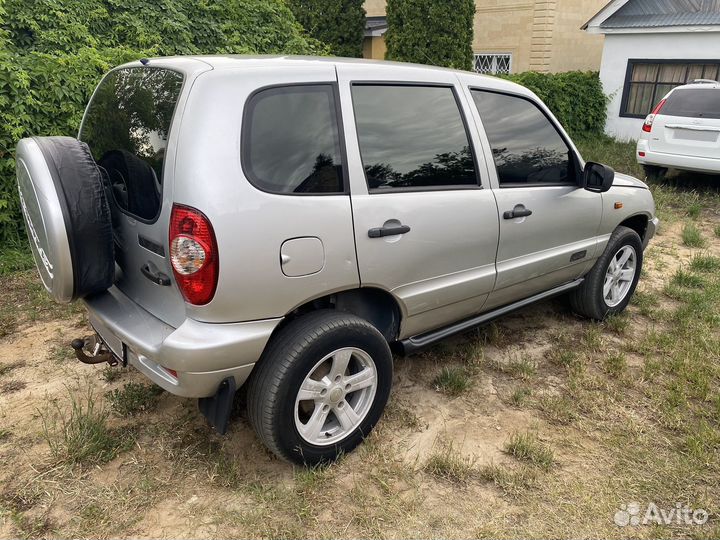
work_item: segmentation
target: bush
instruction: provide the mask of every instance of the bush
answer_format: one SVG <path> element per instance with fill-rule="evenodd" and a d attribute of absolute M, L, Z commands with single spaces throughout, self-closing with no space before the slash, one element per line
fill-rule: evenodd
<path fill-rule="evenodd" d="M 333 55 L 345 57 L 362 57 L 366 13 L 363 7 L 364 0 L 289 0 L 288 4 L 297 19 L 310 35 L 328 45 Z"/>
<path fill-rule="evenodd" d="M 0 6 L 0 248 L 25 244 L 15 184 L 14 148 L 20 138 L 32 135 L 76 135 L 85 105 L 104 72 L 118 64 L 151 55 L 256 53 L 327 54 L 327 46 L 307 36 L 283 0 L 225 0 L 214 2 L 196 2 L 192 0 L 129 0 L 121 3 L 114 0 L 6 0 Z"/>
<path fill-rule="evenodd" d="M 605 125 L 607 98 L 604 94 L 598 72 L 589 72 L 572 71 L 561 73 L 551 74 L 532 72 L 525 72 L 504 77 L 526 87 L 538 95 L 550 109 L 570 135 L 574 137 L 585 137 L 603 134 Z"/>
<path fill-rule="evenodd" d="M 473 22 L 476 4 L 471 0 L 388 0 L 387 5 L 388 30 L 386 34 L 387 59 L 435 65 L 467 70 L 471 69 L 472 59 Z"/>

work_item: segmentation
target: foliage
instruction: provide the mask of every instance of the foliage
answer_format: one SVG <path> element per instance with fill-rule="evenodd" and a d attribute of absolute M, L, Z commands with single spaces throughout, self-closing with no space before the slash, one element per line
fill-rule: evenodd
<path fill-rule="evenodd" d="M 0 7 L 0 246 L 18 245 L 24 236 L 15 186 L 14 149 L 18 139 L 32 135 L 75 135 L 90 95 L 104 73 L 115 65 L 151 55 L 256 53 L 326 54 L 327 46 L 306 35 L 283 0 L 225 0 L 214 2 L 183 0 L 128 0 L 6 0 Z"/>
<path fill-rule="evenodd" d="M 109 392 L 106 395 L 107 400 L 109 401 L 114 412 L 120 416 L 126 417 L 135 415 L 152 409 L 156 406 L 160 396 L 163 392 L 162 388 L 153 384 L 149 384 L 129 382 L 124 385 L 121 389 L 116 389 Z"/>
<path fill-rule="evenodd" d="M 445 0 L 441 2 L 434 0 L 388 0 L 387 5 L 388 30 L 386 34 L 387 59 L 426 64 L 469 70 L 472 64 L 473 21 L 476 3 L 472 0 Z"/>
<path fill-rule="evenodd" d="M 605 123 L 607 98 L 603 92 L 601 81 L 597 72 L 570 71 L 561 73 L 548 73 L 526 72 L 510 75 L 505 77 L 530 89 L 540 97 L 558 119 L 572 137 L 584 137 L 603 134 Z"/>
<path fill-rule="evenodd" d="M 329 45 L 332 55 L 344 57 L 361 57 L 366 15 L 363 5 L 364 0 L 288 0 L 288 4 L 296 18 L 311 36 Z"/>

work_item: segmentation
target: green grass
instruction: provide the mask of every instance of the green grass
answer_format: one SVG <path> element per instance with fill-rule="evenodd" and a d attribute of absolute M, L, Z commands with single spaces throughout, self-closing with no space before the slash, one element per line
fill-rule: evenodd
<path fill-rule="evenodd" d="M 114 382 L 115 380 L 119 379 L 121 375 L 121 371 L 118 367 L 114 367 L 107 365 L 109 366 L 105 366 L 101 372 L 101 376 L 102 380 L 108 383 Z"/>
<path fill-rule="evenodd" d="M 510 397 L 510 403 L 517 407 L 522 407 L 528 399 L 532 394 L 532 390 L 527 387 L 519 387 L 513 391 Z"/>
<path fill-rule="evenodd" d="M 34 261 L 32 256 L 27 247 L 23 246 L 13 247 L 9 246 L 4 248 L 0 248 L 0 275 L 5 275 L 25 270 L 31 270 L 34 266 Z"/>
<path fill-rule="evenodd" d="M 700 248 L 705 247 L 707 243 L 698 227 L 692 223 L 687 223 L 684 227 L 682 231 L 682 236 L 683 244 L 689 247 Z"/>
<path fill-rule="evenodd" d="M 110 404 L 114 412 L 120 416 L 124 417 L 133 416 L 154 409 L 163 391 L 160 387 L 151 383 L 146 384 L 140 383 L 128 382 L 120 389 L 112 390 L 106 394 L 106 398 Z"/>
<path fill-rule="evenodd" d="M 627 369 L 627 361 L 625 356 L 623 353 L 615 352 L 607 355 L 603 360 L 603 370 L 609 375 L 613 377 L 619 377 L 624 374 Z"/>
<path fill-rule="evenodd" d="M 695 254 L 690 264 L 690 269 L 694 271 L 703 272 L 716 272 L 720 271 L 720 257 L 704 254 Z"/>
<path fill-rule="evenodd" d="M 720 225 L 716 225 L 714 229 L 714 233 L 715 237 L 716 237 L 720 238 Z"/>
<path fill-rule="evenodd" d="M 451 396 L 458 396 L 466 391 L 471 387 L 472 383 L 470 376 L 467 369 L 463 367 L 443 367 L 441 371 L 435 378 L 433 382 L 434 387 L 439 391 Z"/>
<path fill-rule="evenodd" d="M 424 467 L 425 472 L 437 477 L 457 483 L 463 483 L 468 481 L 475 473 L 475 459 L 464 456 L 451 444 L 444 444 L 430 455 Z"/>
<path fill-rule="evenodd" d="M 671 284 L 687 288 L 701 288 L 704 284 L 703 278 L 694 273 L 687 271 L 682 268 L 679 268 L 672 277 Z"/>
<path fill-rule="evenodd" d="M 44 437 L 48 444 L 53 457 L 57 462 L 72 464 L 93 464 L 104 463 L 115 457 L 122 445 L 121 439 L 107 427 L 108 413 L 102 406 L 98 406 L 92 389 L 88 389 L 84 394 L 69 391 L 69 404 L 50 403 L 41 414 Z"/>
<path fill-rule="evenodd" d="M 549 471 L 555 462 L 553 451 L 548 447 L 540 442 L 536 435 L 531 433 L 515 433 L 506 444 L 504 448 L 505 452 L 519 460 L 537 467 L 545 471 Z"/>
<path fill-rule="evenodd" d="M 692 219 L 696 219 L 700 216 L 703 206 L 699 203 L 691 203 L 688 207 L 687 212 L 687 216 L 691 218 Z"/>
<path fill-rule="evenodd" d="M 523 466 L 513 469 L 504 466 L 494 465 L 489 465 L 480 468 L 477 474 L 480 479 L 493 483 L 503 492 L 510 497 L 515 498 L 519 497 L 536 488 L 539 486 L 539 474 L 536 468 L 528 466 Z"/>

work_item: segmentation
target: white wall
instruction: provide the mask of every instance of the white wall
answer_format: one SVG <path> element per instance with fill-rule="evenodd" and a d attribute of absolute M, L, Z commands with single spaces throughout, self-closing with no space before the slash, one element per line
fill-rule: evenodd
<path fill-rule="evenodd" d="M 659 59 L 704 60 L 709 59 L 720 60 L 720 30 L 711 32 L 686 32 L 666 33 L 606 34 L 600 73 L 605 94 L 610 97 L 606 127 L 606 134 L 625 140 L 638 138 L 643 119 L 623 118 L 619 116 L 628 59 Z"/>

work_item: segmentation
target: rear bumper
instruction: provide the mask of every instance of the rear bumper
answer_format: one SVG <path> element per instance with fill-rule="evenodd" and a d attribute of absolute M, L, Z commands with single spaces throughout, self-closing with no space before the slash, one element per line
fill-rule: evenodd
<path fill-rule="evenodd" d="M 245 382 L 265 347 L 273 331 L 282 319 L 272 319 L 240 323 L 203 323 L 187 318 L 177 329 L 169 326 L 143 309 L 113 286 L 107 292 L 85 299 L 91 325 L 109 347 L 119 358 L 124 359 L 168 392 L 185 397 L 208 397 L 214 395 L 221 381 L 233 376 L 238 387 Z M 164 368 L 177 371 L 177 379 Z"/>
<path fill-rule="evenodd" d="M 649 145 L 647 140 L 639 139 L 637 145 L 637 150 L 636 155 L 638 163 L 644 165 L 651 165 L 669 168 L 675 168 L 683 170 L 712 174 L 716 174 L 720 173 L 720 159 L 691 156 L 680 154 L 672 154 L 649 151 Z M 644 152 L 645 156 L 641 157 L 638 152 Z"/>

